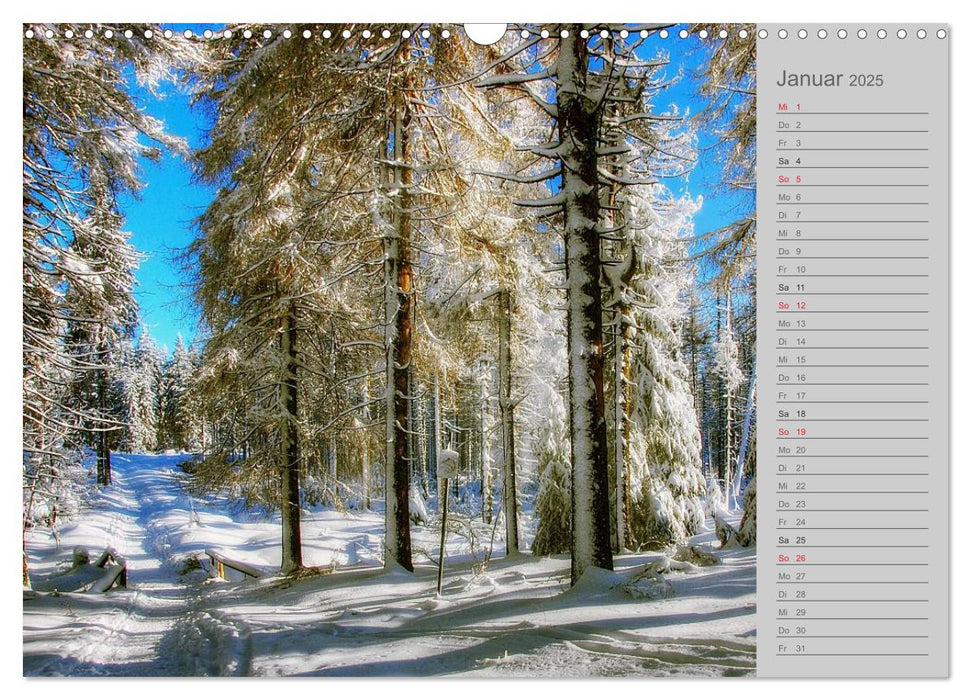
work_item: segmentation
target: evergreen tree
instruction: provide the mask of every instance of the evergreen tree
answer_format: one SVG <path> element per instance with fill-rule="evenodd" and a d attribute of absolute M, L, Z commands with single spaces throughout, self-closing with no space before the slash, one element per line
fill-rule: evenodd
<path fill-rule="evenodd" d="M 126 451 L 140 453 L 155 451 L 158 447 L 157 439 L 159 415 L 159 389 L 162 373 L 163 359 L 160 351 L 146 329 L 143 329 L 138 342 L 131 356 L 131 365 L 123 380 L 122 391 L 125 419 L 128 426 L 128 440 L 125 446 Z"/>
<path fill-rule="evenodd" d="M 414 260 L 443 236 L 452 244 L 462 237 L 453 195 L 469 192 L 469 180 L 458 175 L 454 161 L 462 143 L 451 135 L 475 109 L 429 95 L 440 86 L 454 97 L 474 91 L 460 82 L 474 46 L 465 42 L 433 42 L 407 27 L 367 26 L 372 38 L 362 42 L 363 25 L 352 32 L 298 42 L 245 39 L 242 27 L 233 27 L 233 39 L 213 45 L 214 61 L 201 82 L 201 100 L 212 108 L 215 118 L 208 145 L 199 153 L 202 177 L 221 183 L 219 212 L 213 207 L 202 220 L 206 240 L 200 239 L 189 258 L 204 262 L 197 289 L 203 306 L 219 312 L 206 318 L 214 330 L 205 354 L 214 360 L 232 349 L 236 369 L 264 350 L 240 350 L 253 319 L 279 317 L 273 305 L 289 298 L 296 302 L 300 340 L 297 365 L 301 394 L 308 396 L 298 434 L 314 443 L 302 452 L 309 479 L 323 456 L 322 471 L 333 484 L 350 441 L 334 431 L 351 431 L 364 409 L 384 407 L 387 562 L 411 568 L 408 499 L 411 470 L 418 464 L 421 446 L 408 429 L 418 416 L 411 392 L 428 382 L 434 362 L 423 360 L 417 312 L 420 272 Z M 258 266 L 263 288 L 242 284 L 227 275 L 252 275 L 255 268 L 239 267 L 242 247 L 264 251 L 249 262 Z M 384 350 L 384 392 L 363 392 L 365 380 L 375 372 L 375 350 Z M 272 218 L 279 233 L 269 233 L 262 218 Z M 475 225 L 472 233 L 484 241 L 484 225 Z M 215 368 L 204 381 L 225 374 Z M 267 215 L 283 199 L 287 207 Z"/>
<path fill-rule="evenodd" d="M 712 264 L 711 283 L 717 294 L 724 295 L 724 324 L 719 326 L 716 351 L 717 375 L 720 387 L 718 417 L 714 438 L 721 443 L 715 463 L 719 465 L 718 473 L 725 483 L 726 504 L 735 507 L 744 466 L 736 457 L 748 452 L 748 445 L 740 445 L 735 451 L 735 414 L 744 413 L 742 432 L 746 437 L 751 435 L 754 422 L 754 393 L 755 366 L 754 355 L 745 355 L 740 366 L 734 328 L 749 325 L 753 331 L 751 342 L 754 348 L 755 303 L 750 304 L 744 317 L 734 311 L 739 280 L 750 287 L 754 284 L 756 227 L 755 195 L 756 159 L 756 34 L 755 27 L 713 24 L 699 24 L 692 27 L 693 31 L 706 31 L 706 59 L 701 75 L 701 93 L 709 99 L 709 106 L 699 114 L 699 120 L 714 130 L 719 139 L 717 146 L 723 161 L 723 183 L 728 190 L 735 193 L 741 214 L 738 219 L 713 231 L 703 233 L 700 255 Z M 744 406 L 735 406 L 740 397 L 736 391 L 748 372 L 749 390 L 744 394 Z"/>
<path fill-rule="evenodd" d="M 554 218 L 563 229 L 567 300 L 567 344 L 572 486 L 572 579 L 574 583 L 589 566 L 612 569 L 610 492 L 605 406 L 605 356 L 601 278 L 603 242 L 615 229 L 604 225 L 604 212 L 614 206 L 605 195 L 613 189 L 643 183 L 641 176 L 611 172 L 611 165 L 632 148 L 628 140 L 631 124 L 657 119 L 652 113 L 639 111 L 618 119 L 616 105 L 630 101 L 630 91 L 650 79 L 656 62 L 640 60 L 635 53 L 641 32 L 656 28 L 639 27 L 620 38 L 608 27 L 598 34 L 579 24 L 555 26 L 553 37 L 545 41 L 540 33 L 526 27 L 523 42 L 507 51 L 501 63 L 507 71 L 496 71 L 478 82 L 481 87 L 514 90 L 526 95 L 550 117 L 557 134 L 556 141 L 526 145 L 534 155 L 555 161 L 554 167 L 514 178 L 519 181 L 552 183 L 553 195 L 537 200 L 519 202 Z"/>
<path fill-rule="evenodd" d="M 743 506 L 744 512 L 739 526 L 738 535 L 738 541 L 741 546 L 755 546 L 757 539 L 757 509 L 756 505 L 757 495 L 756 479 L 754 476 L 749 483 L 744 493 Z"/>
<path fill-rule="evenodd" d="M 633 348 L 629 372 L 632 398 L 627 432 L 630 473 L 630 538 L 633 544 L 665 545 L 682 540 L 695 533 L 704 521 L 702 502 L 706 486 L 701 472 L 700 435 L 690 387 L 689 370 L 681 354 L 681 325 L 686 313 L 682 301 L 693 282 L 685 263 L 684 235 L 697 204 L 689 200 L 674 200 L 660 186 L 630 188 L 628 207 L 632 267 L 628 284 L 619 287 L 626 298 L 630 324 L 624 330 Z"/>
<path fill-rule="evenodd" d="M 539 484 L 535 507 L 535 511 L 538 521 L 532 551 L 534 555 L 543 556 L 570 552 L 571 542 L 571 492 L 569 459 L 570 454 L 566 407 L 562 394 L 554 386 L 543 384 L 537 400 L 544 408 L 544 417 L 535 428 L 534 445 L 533 449 L 536 455 Z M 560 360 L 565 364 L 565 355 Z"/>
<path fill-rule="evenodd" d="M 189 43 L 178 39 L 161 44 L 143 38 L 152 25 L 134 25 L 132 38 L 121 41 L 105 38 L 103 26 L 89 38 L 83 38 L 86 26 L 58 25 L 49 39 L 46 25 L 31 25 L 33 37 L 23 42 L 23 183 L 23 433 L 25 492 L 25 528 L 32 518 L 30 509 L 38 500 L 37 486 L 61 473 L 79 429 L 89 433 L 118 427 L 107 419 L 103 400 L 111 355 L 105 349 L 131 321 L 132 269 L 135 259 L 118 205 L 119 196 L 139 190 L 137 164 L 140 157 L 157 158 L 162 148 L 181 149 L 184 144 L 165 133 L 161 123 L 140 110 L 127 88 L 131 74 L 151 90 L 176 66 L 192 64 L 198 54 Z M 99 387 L 96 405 L 71 405 L 67 390 L 83 374 Z M 104 483 L 110 479 L 106 444 L 99 439 L 99 476 Z M 59 36 L 69 28 L 77 39 Z"/>
<path fill-rule="evenodd" d="M 201 448 L 198 432 L 198 422 L 190 391 L 196 375 L 196 360 L 192 349 L 186 346 L 179 333 L 171 361 L 165 365 L 161 402 L 162 411 L 161 422 L 164 439 L 161 447 L 184 451 L 197 451 Z"/>

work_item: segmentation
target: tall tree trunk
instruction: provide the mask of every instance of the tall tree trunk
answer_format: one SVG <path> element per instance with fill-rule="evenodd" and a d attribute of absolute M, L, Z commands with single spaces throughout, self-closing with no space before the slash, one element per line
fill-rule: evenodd
<path fill-rule="evenodd" d="M 606 424 L 604 418 L 604 358 L 601 292 L 597 145 L 599 130 L 598 104 L 583 93 L 587 88 L 587 55 L 580 25 L 571 25 L 569 38 L 561 40 L 557 66 L 557 121 L 564 197 L 567 304 L 567 344 L 569 360 L 570 427 L 572 478 L 572 553 L 571 580 L 575 583 L 589 566 L 612 569 Z"/>
<path fill-rule="evenodd" d="M 363 501 L 365 509 L 371 509 L 370 490 L 370 439 L 371 435 L 370 428 L 371 419 L 369 386 L 371 378 L 365 377 L 364 382 L 362 402 L 363 422 L 364 426 L 360 440 L 361 448 L 361 476 Z"/>
<path fill-rule="evenodd" d="M 281 352 L 286 361 L 286 372 L 282 388 L 285 413 L 285 422 L 282 441 L 284 461 L 281 495 L 282 545 L 282 571 L 286 575 L 302 568 L 301 534 L 300 529 L 300 445 L 298 427 L 297 343 L 298 337 L 296 311 L 291 303 L 285 318 L 285 326 L 280 335 Z"/>
<path fill-rule="evenodd" d="M 724 472 L 723 483 L 725 504 L 726 508 L 731 508 L 732 455 L 733 449 L 733 428 L 734 388 L 730 381 L 725 381 L 725 419 Z M 729 288 L 726 294 L 726 311 L 725 320 L 726 336 L 731 338 L 733 331 L 732 326 L 731 289 Z"/>
<path fill-rule="evenodd" d="M 612 411 L 612 440 L 614 464 L 614 552 L 621 553 L 627 544 L 629 503 L 629 473 L 626 450 L 629 424 L 627 417 L 629 410 L 626 386 L 627 334 L 628 324 L 626 320 L 629 308 L 623 289 L 631 280 L 636 270 L 636 261 L 632 243 L 628 241 L 614 241 L 611 246 L 611 260 L 607 263 L 614 266 L 610 279 L 619 281 L 607 285 L 607 298 L 613 302 L 613 308 L 607 307 L 607 312 L 612 316 L 614 331 Z M 619 224 L 627 228 L 623 215 L 617 215 L 622 206 L 619 196 L 620 186 L 615 182 L 610 184 L 602 211 L 603 229 L 615 231 Z M 617 178 L 627 177 L 625 156 L 611 156 L 606 167 Z M 617 130 L 613 130 L 608 136 L 610 147 L 621 151 L 625 145 L 623 135 Z M 612 122 L 620 117 L 618 103 L 612 101 L 606 109 Z"/>
<path fill-rule="evenodd" d="M 418 410 L 418 392 L 412 366 L 408 373 L 408 388 L 407 393 L 408 399 L 407 426 L 408 444 L 408 459 L 410 482 L 417 486 L 423 497 L 427 498 L 429 494 L 426 466 L 421 460 L 422 448 L 421 450 Z"/>
<path fill-rule="evenodd" d="M 430 418 L 431 432 L 429 443 L 428 466 L 430 479 L 434 484 L 437 479 L 437 462 L 441 448 L 441 399 L 439 374 L 436 369 L 433 381 L 432 414 Z"/>
<path fill-rule="evenodd" d="M 756 360 L 753 359 L 747 395 L 746 406 L 735 471 L 732 488 L 733 509 L 740 506 L 741 483 L 748 447 L 754 410 L 757 372 L 756 371 Z"/>
<path fill-rule="evenodd" d="M 391 186 L 394 192 L 393 229 L 387 243 L 386 268 L 386 345 L 387 349 L 386 424 L 386 468 L 385 491 L 386 527 L 386 569 L 394 563 L 413 571 L 411 547 L 408 491 L 409 487 L 408 438 L 407 430 L 409 401 L 408 390 L 408 377 L 411 361 L 414 306 L 410 237 L 411 222 L 409 189 L 412 183 L 412 169 L 405 164 L 408 157 L 408 128 L 410 117 L 406 101 L 396 107 L 393 137 L 394 181 Z"/>
<path fill-rule="evenodd" d="M 418 382 L 416 387 L 413 379 L 413 389 L 415 393 L 412 400 L 413 406 L 413 424 L 411 429 L 414 431 L 412 435 L 415 445 L 412 468 L 420 471 L 420 483 L 423 497 L 427 499 L 431 494 L 430 476 L 428 466 L 428 436 L 425 427 L 427 423 L 426 417 L 427 409 L 427 398 L 424 385 Z"/>
<path fill-rule="evenodd" d="M 108 353 L 106 343 L 102 341 L 99 347 L 99 363 L 101 367 L 97 370 L 97 395 L 99 419 L 104 423 L 96 428 L 97 432 L 96 445 L 97 471 L 98 483 L 103 486 L 111 485 L 111 474 L 110 451 L 106 421 L 108 413 L 108 371 L 107 367 Z"/>
<path fill-rule="evenodd" d="M 38 476 L 34 475 L 36 477 L 32 480 L 27 501 L 22 510 L 22 534 L 23 556 L 23 584 L 24 588 L 31 588 L 28 557 L 26 549 L 26 535 L 31 516 L 32 508 L 36 492 L 36 487 Z M 43 427 L 39 432 L 39 439 L 40 455 L 44 454 L 45 434 Z M 41 455 L 38 459 L 44 459 Z"/>
<path fill-rule="evenodd" d="M 492 459 L 488 431 L 488 423 L 489 401 L 487 381 L 483 378 L 481 382 L 480 411 L 481 415 L 480 428 L 480 439 L 481 457 L 480 461 L 482 512 L 483 522 L 488 524 L 492 522 L 493 501 L 492 496 Z"/>
<path fill-rule="evenodd" d="M 336 427 L 332 426 L 328 431 L 327 460 L 328 469 L 335 507 L 341 500 L 338 477 L 338 456 Z M 328 369 L 332 383 L 336 388 L 338 376 L 337 356 L 338 348 L 335 325 L 332 320 L 331 325 L 330 353 Z M 339 415 L 341 407 L 338 402 L 340 398 L 335 394 L 334 414 Z"/>
<path fill-rule="evenodd" d="M 503 503 L 505 522 L 507 556 L 519 553 L 519 544 L 515 449 L 514 403 L 511 394 L 511 296 L 508 288 L 502 287 L 499 292 L 499 403 L 502 429 L 503 449 Z"/>
<path fill-rule="evenodd" d="M 626 362 L 627 346 L 626 333 L 627 325 L 624 319 L 628 310 L 622 305 L 617 308 L 615 316 L 617 325 L 614 352 L 614 450 L 616 490 L 615 503 L 616 537 L 615 548 L 618 553 L 626 547 L 628 538 L 628 520 L 630 493 L 630 479 L 626 461 L 626 454 L 628 423 L 627 417 L 628 409 L 626 383 Z"/>
<path fill-rule="evenodd" d="M 721 373 L 716 372 L 717 381 L 716 385 L 717 393 L 713 398 L 716 405 L 716 418 L 715 433 L 712 439 L 715 442 L 710 442 L 709 459 L 714 461 L 716 473 L 720 486 L 725 483 L 726 475 L 726 464 L 720 457 L 724 443 L 725 410 L 724 399 L 727 385 Z M 720 299 L 716 298 L 716 339 L 721 339 L 722 317 L 722 312 L 720 304 Z"/>

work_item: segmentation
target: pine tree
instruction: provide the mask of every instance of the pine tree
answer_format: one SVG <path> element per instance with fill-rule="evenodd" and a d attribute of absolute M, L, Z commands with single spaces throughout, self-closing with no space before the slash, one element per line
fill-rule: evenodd
<path fill-rule="evenodd" d="M 299 428 L 296 434 L 306 445 L 300 452 L 309 479 L 319 470 L 333 483 L 334 430 L 350 431 L 361 406 L 343 404 L 339 397 L 358 395 L 364 379 L 374 373 L 375 350 L 383 350 L 386 382 L 382 394 L 368 393 L 367 404 L 384 407 L 387 564 L 412 568 L 407 495 L 409 480 L 409 376 L 414 373 L 417 292 L 412 250 L 421 229 L 436 218 L 416 213 L 449 206 L 441 193 L 454 191 L 449 167 L 420 168 L 421 163 L 436 163 L 449 146 L 431 117 L 437 108 L 422 92 L 430 76 L 449 78 L 458 65 L 446 53 L 461 49 L 460 42 L 430 42 L 400 26 L 379 39 L 383 26 L 370 28 L 373 38 L 360 46 L 361 25 L 346 38 L 338 31 L 331 38 L 297 42 L 246 39 L 242 27 L 233 27 L 233 39 L 213 46 L 214 61 L 201 82 L 200 99 L 212 107 L 216 118 L 207 145 L 199 154 L 202 177 L 223 185 L 216 202 L 201 222 L 206 234 L 188 256 L 203 263 L 198 292 L 214 332 L 205 354 L 216 364 L 205 381 L 227 380 L 226 393 L 238 396 L 242 383 L 219 368 L 220 357 L 231 359 L 235 374 L 269 352 L 268 336 L 252 329 L 257 319 L 292 327 L 281 313 L 292 300 L 296 305 L 297 356 Z M 267 420 L 261 409 L 246 413 L 245 407 L 260 404 L 253 392 L 240 409 L 247 436 Z M 326 362 L 338 335 L 339 377 Z M 257 251 L 249 261 L 239 260 L 243 249 Z M 252 276 L 248 283 L 229 276 Z"/>
<path fill-rule="evenodd" d="M 609 26 L 597 35 L 582 25 L 564 25 L 553 30 L 564 37 L 543 41 L 540 34 L 526 27 L 527 40 L 509 50 L 500 64 L 520 61 L 514 73 L 497 71 L 478 82 L 482 87 L 511 89 L 524 94 L 544 110 L 555 126 L 557 138 L 554 142 L 528 146 L 533 154 L 556 161 L 557 166 L 513 179 L 523 182 L 559 182 L 553 195 L 537 200 L 520 202 L 557 218 L 563 230 L 567 296 L 567 331 L 572 487 L 572 581 L 576 581 L 589 566 L 612 569 L 610 495 L 605 406 L 605 362 L 601 277 L 603 236 L 613 231 L 604 225 L 602 195 L 614 187 L 640 183 L 643 178 L 619 176 L 608 169 L 615 157 L 631 150 L 628 142 L 604 139 L 604 127 L 618 102 L 626 102 L 631 86 L 649 79 L 655 63 L 642 61 L 634 54 L 640 39 L 615 38 Z M 633 113 L 614 126 L 653 120 L 650 113 Z M 552 81 L 548 91 L 533 84 Z M 637 27 L 636 32 L 657 28 Z"/>
<path fill-rule="evenodd" d="M 681 325 L 686 313 L 682 300 L 694 281 L 685 266 L 684 236 L 697 203 L 674 199 L 660 185 L 633 188 L 629 195 L 629 221 L 634 269 L 629 276 L 630 283 L 619 290 L 628 298 L 629 326 L 625 329 L 633 348 L 630 359 L 631 407 L 628 427 L 630 479 L 630 536 L 633 544 L 661 546 L 681 541 L 695 533 L 704 521 L 702 500 L 706 488 L 701 470 L 700 435 L 689 382 L 689 370 L 681 354 Z"/>
<path fill-rule="evenodd" d="M 240 167 L 227 172 L 228 181 L 200 220 L 200 232 L 191 251 L 200 268 L 195 290 L 207 325 L 211 329 L 202 381 L 214 407 L 224 406 L 226 398 L 243 399 L 234 409 L 211 412 L 224 428 L 206 459 L 194 473 L 200 482 L 223 486 L 234 481 L 250 496 L 279 506 L 282 520 L 282 570 L 288 574 L 303 567 L 300 545 L 300 481 L 306 434 L 301 415 L 301 369 L 314 366 L 313 356 L 304 355 L 303 321 L 313 300 L 312 291 L 317 283 L 314 267 L 300 254 L 302 232 L 293 224 L 300 207 L 299 192 L 287 179 L 272 179 L 259 165 L 260 154 L 253 154 Z M 208 158 L 218 159 L 222 154 L 202 152 L 204 166 L 220 172 Z M 282 175 L 297 180 L 302 163 L 297 162 Z M 238 453 L 243 452 L 242 469 L 229 468 Z"/>
<path fill-rule="evenodd" d="M 123 381 L 122 392 L 125 418 L 128 428 L 128 439 L 125 447 L 126 451 L 137 453 L 151 452 L 157 449 L 160 396 L 159 391 L 162 373 L 163 359 L 160 351 L 146 329 L 143 329 L 138 342 L 131 356 L 131 365 Z"/>
<path fill-rule="evenodd" d="M 705 256 L 717 266 L 713 284 L 724 289 L 733 280 L 745 275 L 754 266 L 756 226 L 755 208 L 756 82 L 756 31 L 753 25 L 696 24 L 692 26 L 692 32 L 706 31 L 709 37 L 703 42 L 707 53 L 701 77 L 701 93 L 710 103 L 696 118 L 716 133 L 723 164 L 723 184 L 737 195 L 741 217 L 713 231 L 701 232 Z"/>
<path fill-rule="evenodd" d="M 714 265 L 711 283 L 717 294 L 724 295 L 724 324 L 716 342 L 716 371 L 721 389 L 717 438 L 721 441 L 718 472 L 725 483 L 726 504 L 735 507 L 744 467 L 735 457 L 743 450 L 735 448 L 736 391 L 749 372 L 749 389 L 744 407 L 743 430 L 751 435 L 754 412 L 754 355 L 739 365 L 735 326 L 754 325 L 755 304 L 749 306 L 750 318 L 739 317 L 735 310 L 738 283 L 754 280 L 756 227 L 755 203 L 756 69 L 756 33 L 753 25 L 742 27 L 712 24 L 692 26 L 693 31 L 705 30 L 709 35 L 705 43 L 707 57 L 701 77 L 702 92 L 710 101 L 698 118 L 717 133 L 719 150 L 724 164 L 723 183 L 736 196 L 741 215 L 738 219 L 713 231 L 704 233 L 702 255 Z"/>
<path fill-rule="evenodd" d="M 33 36 L 23 42 L 24 207 L 23 212 L 23 430 L 25 502 L 24 525 L 30 523 L 40 484 L 56 481 L 69 471 L 71 446 L 77 444 L 77 432 L 98 433 L 99 477 L 104 484 L 111 479 L 106 431 L 117 429 L 117 422 L 108 418 L 107 399 L 110 347 L 133 324 L 132 271 L 136 258 L 125 232 L 117 198 L 140 188 L 136 166 L 140 157 L 157 158 L 164 147 L 179 151 L 184 144 L 164 132 L 162 124 L 141 111 L 126 88 L 131 74 L 151 90 L 176 66 L 191 64 L 198 55 L 189 44 L 178 39 L 161 45 L 143 38 L 152 25 L 135 25 L 130 41 L 105 39 L 103 26 L 90 39 L 82 38 L 87 25 L 29 26 Z M 72 405 L 68 387 L 80 381 L 96 386 L 97 401 Z M 60 35 L 71 28 L 74 40 Z M 44 488 L 45 494 L 60 492 L 58 488 Z"/>
<path fill-rule="evenodd" d="M 738 533 L 738 541 L 741 546 L 755 546 L 757 539 L 757 506 L 756 508 L 757 494 L 756 479 L 754 476 L 749 483 L 745 491 L 743 501 L 743 516 L 740 522 Z"/>
<path fill-rule="evenodd" d="M 538 520 L 532 551 L 534 555 L 543 556 L 570 552 L 571 542 L 571 491 L 569 458 L 570 452 L 566 408 L 562 394 L 553 386 L 544 383 L 540 389 L 538 401 L 544 408 L 545 417 L 536 428 L 533 448 L 536 455 L 539 487 L 535 505 L 536 516 Z M 561 359 L 565 365 L 565 356 Z"/>
<path fill-rule="evenodd" d="M 195 379 L 196 369 L 196 361 L 191 348 L 187 346 L 179 333 L 171 360 L 165 367 L 161 400 L 162 414 L 161 419 L 163 442 L 160 447 L 174 449 L 180 451 L 197 451 L 200 447 L 197 416 L 192 403 L 191 387 Z"/>

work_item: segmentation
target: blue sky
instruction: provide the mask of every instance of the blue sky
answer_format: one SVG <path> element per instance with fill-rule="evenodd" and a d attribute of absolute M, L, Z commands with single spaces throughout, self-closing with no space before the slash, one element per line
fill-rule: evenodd
<path fill-rule="evenodd" d="M 213 195 L 212 190 L 194 182 L 189 164 L 179 157 L 167 154 L 158 162 L 143 161 L 141 172 L 145 185 L 138 198 L 127 198 L 122 202 L 133 244 L 145 258 L 136 273 L 138 283 L 136 294 L 143 324 L 159 345 L 165 345 L 171 351 L 180 333 L 188 343 L 198 337 L 197 315 L 177 259 L 178 252 L 191 242 L 193 235 L 193 219 L 203 212 Z M 695 217 L 695 233 L 714 229 L 738 217 L 738 199 L 720 189 L 721 167 L 710 148 L 714 140 L 712 134 L 701 133 L 699 162 L 690 176 L 679 181 L 667 180 L 666 184 L 678 194 L 703 195 L 705 204 Z M 673 30 L 669 38 L 663 39 L 654 35 L 645 42 L 644 56 L 653 56 L 661 49 L 670 55 L 671 63 L 665 70 L 670 79 L 681 73 L 681 78 L 658 98 L 658 106 L 664 108 L 673 103 L 695 115 L 705 104 L 697 95 L 696 66 L 702 55 L 696 39 L 681 40 Z M 162 96 L 152 96 L 139 89 L 133 89 L 139 105 L 152 115 L 164 121 L 169 132 L 185 138 L 192 148 L 200 146 L 206 119 L 201 112 L 190 108 L 188 94 L 174 86 L 166 86 Z M 178 32 L 187 27 L 202 32 L 204 25 L 167 25 Z"/>
<path fill-rule="evenodd" d="M 141 164 L 141 178 L 145 185 L 137 198 L 128 197 L 122 203 L 126 218 L 126 228 L 132 235 L 131 241 L 144 258 L 136 273 L 138 283 L 136 294 L 143 324 L 156 341 L 172 350 L 180 332 L 187 343 L 193 341 L 197 334 L 197 315 L 190 301 L 190 295 L 177 259 L 179 251 L 187 246 L 193 238 L 193 219 L 202 213 L 212 198 L 214 191 L 194 182 L 190 165 L 184 158 L 167 153 L 158 163 L 145 160 Z M 160 97 L 149 96 L 143 91 L 136 91 L 141 105 L 149 113 L 165 122 L 168 131 L 187 140 L 191 149 L 200 146 L 204 120 L 200 114 L 190 109 L 188 96 L 170 85 Z"/>

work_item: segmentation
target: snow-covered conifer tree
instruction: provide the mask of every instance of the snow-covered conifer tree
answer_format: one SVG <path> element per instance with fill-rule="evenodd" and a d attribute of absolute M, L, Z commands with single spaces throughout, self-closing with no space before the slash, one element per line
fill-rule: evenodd
<path fill-rule="evenodd" d="M 100 26 L 90 39 L 83 35 L 89 25 L 32 26 L 23 46 L 23 391 L 23 429 L 25 503 L 37 503 L 35 484 L 52 479 L 59 465 L 71 460 L 70 446 L 77 443 L 76 431 L 99 433 L 100 479 L 108 482 L 106 431 L 119 427 L 105 407 L 110 355 L 107 348 L 132 325 L 134 305 L 131 296 L 135 255 L 125 232 L 117 198 L 140 189 L 137 167 L 139 157 L 158 158 L 162 148 L 183 149 L 183 143 L 165 132 L 162 123 L 141 111 L 127 88 L 131 76 L 152 90 L 177 66 L 191 65 L 200 53 L 179 38 L 161 45 L 144 38 L 146 30 L 160 31 L 153 25 L 131 26 L 133 38 L 120 41 L 104 37 L 107 28 L 122 36 L 121 28 Z M 80 380 L 97 387 L 95 404 L 69 405 L 68 388 Z M 87 351 L 80 348 L 80 336 L 86 336 Z M 25 504 L 25 527 L 31 517 Z M 75 38 L 63 36 L 69 28 Z"/>
<path fill-rule="evenodd" d="M 159 393 L 163 363 L 163 359 L 160 351 L 146 329 L 143 330 L 129 360 L 130 364 L 123 371 L 121 381 L 121 395 L 124 419 L 127 426 L 127 439 L 122 447 L 127 451 L 137 453 L 153 451 L 158 447 L 157 439 L 160 401 Z"/>
<path fill-rule="evenodd" d="M 527 96 L 548 115 L 558 135 L 554 142 L 526 145 L 535 155 L 556 161 L 556 166 L 527 174 L 505 175 L 516 182 L 559 182 L 551 196 L 519 203 L 536 208 L 560 223 L 563 229 L 567 296 L 567 333 L 572 486 L 572 578 L 575 582 L 588 567 L 612 568 L 609 495 L 608 442 L 605 428 L 604 339 L 601 277 L 603 236 L 614 231 L 605 225 L 602 216 L 604 193 L 615 187 L 642 183 L 644 178 L 611 172 L 609 164 L 631 149 L 625 138 L 617 142 L 603 139 L 605 119 L 613 117 L 615 104 L 629 101 L 630 86 L 648 80 L 656 62 L 642 61 L 633 53 L 639 40 L 614 35 L 609 28 L 600 33 L 582 25 L 556 27 L 546 41 L 539 32 L 525 27 L 526 39 L 506 52 L 500 63 L 506 70 L 496 70 L 478 82 L 481 87 L 511 89 Z M 638 122 L 656 119 L 651 113 L 635 112 L 614 123 L 622 133 Z"/>
<path fill-rule="evenodd" d="M 628 194 L 627 212 L 634 271 L 620 291 L 628 297 L 626 337 L 632 348 L 629 358 L 630 405 L 626 452 L 629 470 L 630 527 L 629 540 L 634 545 L 678 543 L 697 531 L 704 519 L 702 504 L 705 486 L 701 470 L 700 435 L 691 392 L 688 368 L 681 354 L 680 328 L 687 311 L 682 301 L 693 281 L 685 262 L 684 235 L 690 231 L 690 218 L 698 205 L 693 201 L 673 198 L 662 186 L 634 186 Z"/>
<path fill-rule="evenodd" d="M 191 348 L 186 345 L 180 333 L 171 359 L 165 366 L 160 403 L 162 412 L 160 422 L 163 439 L 160 448 L 169 448 L 181 451 L 197 451 L 200 447 L 198 419 L 192 403 L 193 398 L 191 391 L 197 369 L 195 356 Z"/>
<path fill-rule="evenodd" d="M 535 506 L 536 528 L 532 549 L 533 555 L 544 556 L 554 554 L 569 553 L 571 544 L 571 479 L 569 462 L 570 452 L 566 406 L 564 398 L 555 386 L 556 380 L 551 378 L 553 383 L 540 383 L 536 392 L 536 403 L 543 408 L 533 423 L 533 451 L 536 458 L 539 483 Z M 566 359 L 564 350 L 560 349 L 561 366 L 565 366 Z"/>

